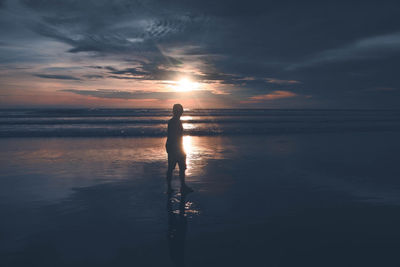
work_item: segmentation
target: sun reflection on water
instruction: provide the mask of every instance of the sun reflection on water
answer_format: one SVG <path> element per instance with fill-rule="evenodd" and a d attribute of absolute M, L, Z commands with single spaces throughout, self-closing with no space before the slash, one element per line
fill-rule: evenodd
<path fill-rule="evenodd" d="M 196 124 L 188 123 L 183 123 L 183 126 L 185 130 L 190 130 L 196 128 L 195 125 Z"/>
<path fill-rule="evenodd" d="M 193 143 L 192 136 L 184 136 L 183 139 L 183 145 L 185 152 L 190 159 L 190 156 L 193 151 Z"/>
<path fill-rule="evenodd" d="M 187 167 L 186 172 L 187 170 L 187 175 L 190 175 L 191 173 L 192 166 L 192 162 L 194 147 L 192 136 L 191 136 L 188 135 L 183 137 L 183 147 L 186 154 L 186 163 Z"/>
<path fill-rule="evenodd" d="M 179 119 L 181 119 L 181 121 L 189 121 L 193 119 L 193 117 L 191 116 L 183 116 Z"/>

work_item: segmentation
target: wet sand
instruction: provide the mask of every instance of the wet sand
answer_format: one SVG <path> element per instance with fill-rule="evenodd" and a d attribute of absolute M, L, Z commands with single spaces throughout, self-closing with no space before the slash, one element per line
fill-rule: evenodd
<path fill-rule="evenodd" d="M 196 190 L 181 202 L 182 197 L 177 191 L 171 196 L 165 194 L 166 157 L 163 138 L 0 138 L 0 161 L 2 172 L 0 176 L 0 266 L 183 266 L 292 266 L 399 266 L 397 253 L 400 243 L 400 189 L 398 161 L 399 142 L 397 133 L 343 133 L 339 134 L 310 134 L 271 136 L 209 137 L 184 137 L 188 156 L 187 182 Z M 176 170 L 174 187 L 179 188 Z"/>

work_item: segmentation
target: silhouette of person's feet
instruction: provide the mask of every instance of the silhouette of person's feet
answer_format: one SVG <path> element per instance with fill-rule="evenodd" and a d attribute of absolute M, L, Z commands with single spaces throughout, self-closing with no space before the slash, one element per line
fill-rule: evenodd
<path fill-rule="evenodd" d="M 183 185 L 181 188 L 181 193 L 186 194 L 190 193 L 194 191 L 193 189 L 186 185 Z"/>

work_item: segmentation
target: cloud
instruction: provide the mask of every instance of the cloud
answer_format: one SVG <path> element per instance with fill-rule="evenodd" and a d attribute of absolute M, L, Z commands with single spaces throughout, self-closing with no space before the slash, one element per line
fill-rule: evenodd
<path fill-rule="evenodd" d="M 75 80 L 77 81 L 82 79 L 73 76 L 67 75 L 61 75 L 45 74 L 35 74 L 33 75 L 41 78 L 50 79 L 71 80 Z"/>
<path fill-rule="evenodd" d="M 128 68 L 120 70 L 119 70 L 113 67 L 109 66 L 104 68 L 109 71 L 109 73 L 120 75 L 122 74 L 125 75 L 140 76 L 149 74 L 148 73 L 148 72 L 143 71 L 137 68 Z"/>
<path fill-rule="evenodd" d="M 298 84 L 302 83 L 300 81 L 292 80 L 284 80 L 272 78 L 266 78 L 266 81 L 269 83 L 281 85 L 289 85 Z"/>
<path fill-rule="evenodd" d="M 338 48 L 325 50 L 316 54 L 310 58 L 301 63 L 297 63 L 292 65 L 288 67 L 289 70 L 293 70 L 299 68 L 312 66 L 318 64 L 329 63 L 350 60 L 362 60 L 379 57 L 397 52 L 400 52 L 400 32 L 395 32 L 395 33 L 370 37 L 361 39 L 354 42 Z"/>
<path fill-rule="evenodd" d="M 245 83 L 252 83 L 259 82 L 264 83 L 266 79 L 262 78 L 252 77 L 226 73 L 207 71 L 188 71 L 180 68 L 181 62 L 172 58 L 168 58 L 167 62 L 159 61 L 156 63 L 136 62 L 137 66 L 136 67 L 132 67 L 120 69 L 110 66 L 92 66 L 90 68 L 103 69 L 108 73 L 110 78 L 120 79 L 151 80 L 160 81 L 173 80 L 177 80 L 183 77 L 189 77 L 194 80 L 201 83 L 215 83 L 235 85 L 241 85 Z M 286 84 L 295 84 L 300 82 L 289 80 L 281 80 L 269 78 L 269 83 Z"/>
<path fill-rule="evenodd" d="M 58 91 L 72 93 L 84 96 L 88 96 L 100 98 L 111 99 L 127 99 L 125 100 L 134 99 L 153 99 L 164 100 L 168 99 L 195 98 L 199 99 L 213 97 L 225 97 L 220 95 L 215 94 L 209 91 L 194 91 L 185 93 L 177 92 L 168 92 L 134 91 L 127 91 L 111 89 L 82 90 L 80 89 L 64 89 Z"/>
<path fill-rule="evenodd" d="M 202 17 L 193 14 L 190 16 L 185 12 L 168 8 L 160 8 L 158 1 L 143 1 L 119 0 L 115 1 L 99 0 L 88 0 L 84 1 L 66 0 L 61 2 L 49 0 L 40 1 L 30 0 L 22 0 L 23 5 L 36 12 L 41 18 L 32 25 L 32 29 L 41 35 L 65 42 L 73 47 L 68 51 L 73 53 L 84 52 L 93 52 L 121 54 L 131 51 L 136 54 L 155 53 L 160 53 L 156 43 L 168 40 L 186 33 L 195 25 L 199 26 L 202 22 Z"/>
<path fill-rule="evenodd" d="M 83 76 L 84 78 L 93 79 L 102 79 L 105 77 L 102 75 L 92 74 L 88 74 Z"/>
<path fill-rule="evenodd" d="M 73 89 L 63 89 L 62 92 L 67 92 L 85 96 L 89 96 L 101 98 L 118 99 L 146 99 L 154 97 L 154 93 L 146 92 L 133 92 L 117 90 L 109 89 L 86 90 Z"/>
<path fill-rule="evenodd" d="M 287 98 L 289 98 L 297 96 L 295 93 L 288 91 L 277 90 L 270 93 L 262 95 L 258 95 L 250 97 L 249 96 L 249 100 L 255 102 L 259 102 L 273 100 Z"/>
<path fill-rule="evenodd" d="M 374 87 L 376 88 L 372 88 L 371 91 L 377 91 L 386 92 L 397 91 L 397 88 L 389 87 Z"/>
<path fill-rule="evenodd" d="M 167 80 L 175 80 L 178 76 L 183 76 L 183 72 L 170 69 L 175 66 L 170 63 L 168 63 L 163 60 L 160 60 L 155 63 L 151 62 L 152 63 L 140 62 L 139 65 L 140 66 L 121 69 L 119 69 L 109 66 L 104 68 L 109 74 L 113 74 L 110 77 L 121 79 L 130 79 L 151 80 L 160 80 L 158 81 Z"/>
<path fill-rule="evenodd" d="M 377 1 L 366 1 L 362 6 L 338 1 L 332 3 L 291 1 L 278 2 L 250 0 L 244 5 L 242 0 L 233 0 L 229 2 L 211 0 L 195 1 L 169 0 L 84 0 L 28 0 L 10 1 L 0 0 L 0 31 L 3 42 L 0 46 L 0 69 L 6 69 L 11 75 L 1 77 L 0 89 L 8 91 L 6 84 L 22 83 L 28 72 L 21 71 L 21 67 L 27 66 L 31 68 L 30 73 L 38 73 L 45 79 L 58 79 L 61 85 L 65 79 L 65 89 L 69 86 L 68 81 L 80 79 L 80 89 L 97 88 L 104 79 L 102 86 L 128 88 L 132 85 L 142 89 L 157 82 L 157 90 L 162 88 L 162 81 L 178 79 L 182 76 L 187 76 L 214 91 L 228 92 L 238 100 L 265 94 L 265 89 L 272 90 L 300 89 L 304 95 L 313 95 L 313 103 L 334 108 L 347 107 L 386 107 L 388 102 L 396 108 L 400 98 L 395 94 L 385 94 L 379 99 L 365 94 L 365 88 L 379 87 L 383 82 L 388 87 L 399 88 L 400 84 L 396 72 L 400 58 L 400 18 L 397 4 L 390 3 L 383 5 Z M 44 69 L 59 66 L 68 68 L 83 67 L 66 71 Z M 118 92 L 109 95 L 102 91 L 99 96 L 118 96 Z M 299 97 L 278 103 L 301 101 Z M 37 90 L 50 95 L 40 86 L 36 86 Z M 124 97 L 134 97 L 125 93 Z"/>

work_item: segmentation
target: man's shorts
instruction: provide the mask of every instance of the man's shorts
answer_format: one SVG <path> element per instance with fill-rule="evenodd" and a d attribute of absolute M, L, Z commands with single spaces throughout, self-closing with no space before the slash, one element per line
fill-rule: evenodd
<path fill-rule="evenodd" d="M 184 153 L 168 153 L 168 168 L 173 170 L 174 169 L 175 169 L 177 162 L 178 164 L 180 170 L 184 170 L 187 168 L 186 163 L 186 154 Z"/>

